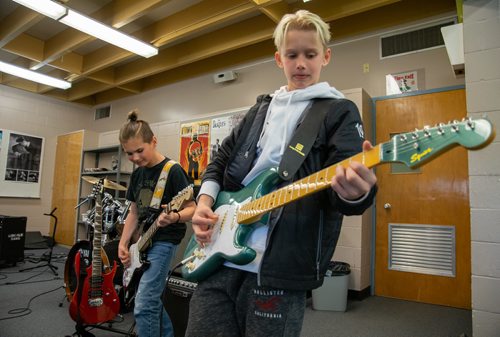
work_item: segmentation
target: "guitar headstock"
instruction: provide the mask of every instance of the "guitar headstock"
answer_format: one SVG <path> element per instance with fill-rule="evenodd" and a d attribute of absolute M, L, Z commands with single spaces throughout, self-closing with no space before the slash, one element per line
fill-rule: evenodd
<path fill-rule="evenodd" d="M 433 127 L 425 127 L 421 130 L 417 129 L 415 131 L 396 135 L 388 142 L 381 145 L 381 162 L 401 162 L 412 168 L 417 167 L 430 160 L 437 154 L 450 147 L 460 145 L 468 149 L 476 149 L 481 148 L 487 145 L 494 139 L 495 135 L 494 127 L 488 119 L 472 119 L 468 118 L 461 121 L 454 121 L 447 124 L 441 123 Z"/>
<path fill-rule="evenodd" d="M 104 178 L 101 178 L 93 184 L 91 196 L 94 198 L 95 198 L 102 195 L 104 191 Z"/>
<path fill-rule="evenodd" d="M 189 185 L 178 193 L 170 202 L 169 205 L 170 210 L 179 210 L 181 209 L 184 202 L 193 199 L 194 192 L 193 189 L 193 185 Z"/>

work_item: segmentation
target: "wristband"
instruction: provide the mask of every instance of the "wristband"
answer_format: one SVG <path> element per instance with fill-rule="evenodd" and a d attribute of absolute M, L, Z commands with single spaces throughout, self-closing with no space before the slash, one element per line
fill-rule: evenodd
<path fill-rule="evenodd" d="M 178 215 L 178 218 L 176 222 L 174 223 L 177 224 L 178 224 L 181 218 L 180 213 L 177 211 L 174 212 Z"/>

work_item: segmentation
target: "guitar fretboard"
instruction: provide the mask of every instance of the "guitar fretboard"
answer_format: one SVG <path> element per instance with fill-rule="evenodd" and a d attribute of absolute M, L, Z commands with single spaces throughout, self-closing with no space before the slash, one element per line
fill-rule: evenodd
<path fill-rule="evenodd" d="M 91 286 L 94 288 L 100 288 L 101 283 L 102 269 L 101 249 L 102 247 L 102 214 L 101 197 L 99 192 L 97 195 L 95 202 L 95 215 L 94 230 L 92 263 L 92 282 Z"/>
<path fill-rule="evenodd" d="M 192 185 L 185 188 L 176 195 L 167 205 L 164 210 L 167 214 L 173 210 L 180 210 L 182 206 L 183 202 L 187 201 L 193 197 L 193 189 Z M 149 246 L 150 241 L 159 228 L 155 221 L 143 235 L 142 235 L 137 244 L 138 252 L 144 252 Z"/>
<path fill-rule="evenodd" d="M 143 252 L 148 248 L 149 244 L 149 242 L 153 236 L 157 231 L 159 228 L 155 221 L 141 237 L 137 244 L 137 245 L 139 252 Z M 171 209 L 170 205 L 167 205 L 166 209 L 165 207 L 165 212 L 168 212 L 167 213 L 171 211 Z"/>
<path fill-rule="evenodd" d="M 351 162 L 360 162 L 370 168 L 374 167 L 381 162 L 380 157 L 380 144 L 368 151 L 362 152 L 299 180 L 291 184 L 263 196 L 244 205 L 238 210 L 237 221 L 240 224 L 251 224 L 258 220 L 265 214 L 275 209 L 319 191 L 330 187 L 330 183 L 335 174 L 337 166 L 342 166 L 346 169 Z"/>

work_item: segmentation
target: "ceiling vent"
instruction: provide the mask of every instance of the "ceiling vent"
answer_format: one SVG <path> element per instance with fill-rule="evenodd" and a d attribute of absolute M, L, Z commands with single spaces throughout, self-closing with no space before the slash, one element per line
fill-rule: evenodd
<path fill-rule="evenodd" d="M 103 106 L 105 107 L 96 108 L 95 113 L 94 119 L 97 120 L 110 117 L 110 113 L 111 107 L 109 106 Z"/>
<path fill-rule="evenodd" d="M 453 25 L 454 21 L 450 21 L 431 26 L 395 35 L 381 37 L 381 59 L 402 55 L 433 48 L 444 46 L 444 42 L 441 31 L 441 28 L 446 26 Z"/>

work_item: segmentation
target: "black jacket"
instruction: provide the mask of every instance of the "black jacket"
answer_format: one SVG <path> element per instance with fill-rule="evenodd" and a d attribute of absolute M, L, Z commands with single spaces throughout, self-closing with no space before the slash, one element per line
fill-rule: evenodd
<path fill-rule="evenodd" d="M 266 247 L 258 277 L 260 285 L 284 289 L 305 290 L 317 288 L 322 284 L 324 275 L 334 252 L 340 232 L 343 215 L 361 215 L 371 204 L 376 192 L 375 186 L 363 202 L 353 204 L 342 201 L 331 188 L 316 193 L 285 206 L 271 214 L 269 223 L 270 227 Z M 291 181 L 296 181 L 362 151 L 362 122 L 357 108 L 352 101 L 344 99 L 332 99 L 329 109 L 317 135 L 311 150 Z M 203 180 L 214 180 L 226 191 L 236 191 L 243 187 L 241 182 L 250 169 L 256 155 L 256 147 L 271 98 L 269 95 L 258 96 L 257 102 L 249 111 L 241 122 L 223 142 L 215 159 L 206 169 Z"/>

